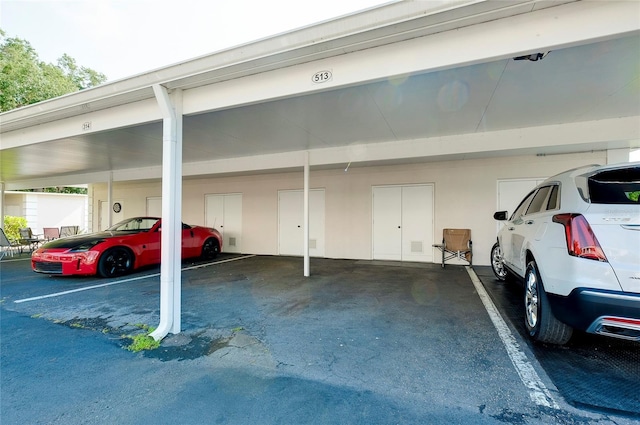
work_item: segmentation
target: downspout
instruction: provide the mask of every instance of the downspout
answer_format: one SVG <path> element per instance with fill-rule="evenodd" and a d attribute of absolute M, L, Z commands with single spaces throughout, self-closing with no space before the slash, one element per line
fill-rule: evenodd
<path fill-rule="evenodd" d="M 163 149 L 162 172 L 162 217 L 161 250 L 160 295 L 160 322 L 155 331 L 149 335 L 159 342 L 169 333 L 180 333 L 181 296 L 181 255 L 182 233 L 181 223 L 182 187 L 182 90 L 175 91 L 174 106 L 165 87 L 155 83 L 153 89 L 163 117 Z"/>
<path fill-rule="evenodd" d="M 304 229 L 303 234 L 304 242 L 303 246 L 304 260 L 304 277 L 310 277 L 310 265 L 309 242 L 309 234 L 310 236 L 309 225 L 310 222 L 309 217 L 309 174 L 310 176 L 309 167 L 309 152 L 306 150 L 304 160 L 304 180 L 303 211 Z"/>

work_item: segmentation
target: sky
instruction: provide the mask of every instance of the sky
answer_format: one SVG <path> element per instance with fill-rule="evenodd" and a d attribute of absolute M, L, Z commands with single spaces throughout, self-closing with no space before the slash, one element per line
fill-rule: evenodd
<path fill-rule="evenodd" d="M 318 1 L 296 0 L 0 0 L 0 28 L 5 31 L 7 37 L 17 37 L 29 41 L 43 62 L 54 63 L 65 53 L 75 59 L 78 65 L 91 68 L 106 75 L 109 82 L 203 55 L 379 5 L 393 2 L 389 0 L 326 0 Z"/>

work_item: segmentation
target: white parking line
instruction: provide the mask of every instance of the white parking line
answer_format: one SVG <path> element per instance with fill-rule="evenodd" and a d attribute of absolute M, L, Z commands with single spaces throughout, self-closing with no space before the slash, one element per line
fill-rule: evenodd
<path fill-rule="evenodd" d="M 531 398 L 537 405 L 558 409 L 559 407 L 524 353 L 520 348 L 515 338 L 489 296 L 481 282 L 471 267 L 466 266 L 467 271 L 485 308 L 497 331 L 517 372 L 526 388 L 528 389 Z"/>
<path fill-rule="evenodd" d="M 83 291 L 105 287 L 130 282 L 160 276 L 160 273 L 153 274 L 135 277 L 91 286 L 65 291 L 39 296 L 17 300 L 13 303 L 21 303 L 33 301 L 65 295 Z M 247 256 L 236 257 L 224 260 L 187 267 L 180 269 L 183 271 L 206 267 L 213 265 L 255 257 L 257 255 L 245 255 Z"/>

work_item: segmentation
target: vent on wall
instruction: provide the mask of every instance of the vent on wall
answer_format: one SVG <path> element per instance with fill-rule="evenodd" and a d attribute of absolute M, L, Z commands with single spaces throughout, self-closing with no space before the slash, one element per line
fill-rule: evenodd
<path fill-rule="evenodd" d="M 310 239 L 309 242 L 309 249 L 316 249 L 317 245 L 317 240 L 315 239 Z"/>
<path fill-rule="evenodd" d="M 228 246 L 233 247 L 237 246 L 236 245 L 236 237 L 229 237 L 229 241 Z"/>
<path fill-rule="evenodd" d="M 423 242 L 421 241 L 411 241 L 411 252 L 414 253 L 423 253 Z"/>

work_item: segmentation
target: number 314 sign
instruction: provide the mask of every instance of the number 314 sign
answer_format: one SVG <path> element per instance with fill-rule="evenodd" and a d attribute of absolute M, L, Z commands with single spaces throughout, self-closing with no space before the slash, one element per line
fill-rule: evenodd
<path fill-rule="evenodd" d="M 312 77 L 312 82 L 315 83 L 323 83 L 331 80 L 332 78 L 332 72 L 329 70 L 323 70 L 325 71 L 316 72 Z"/>

